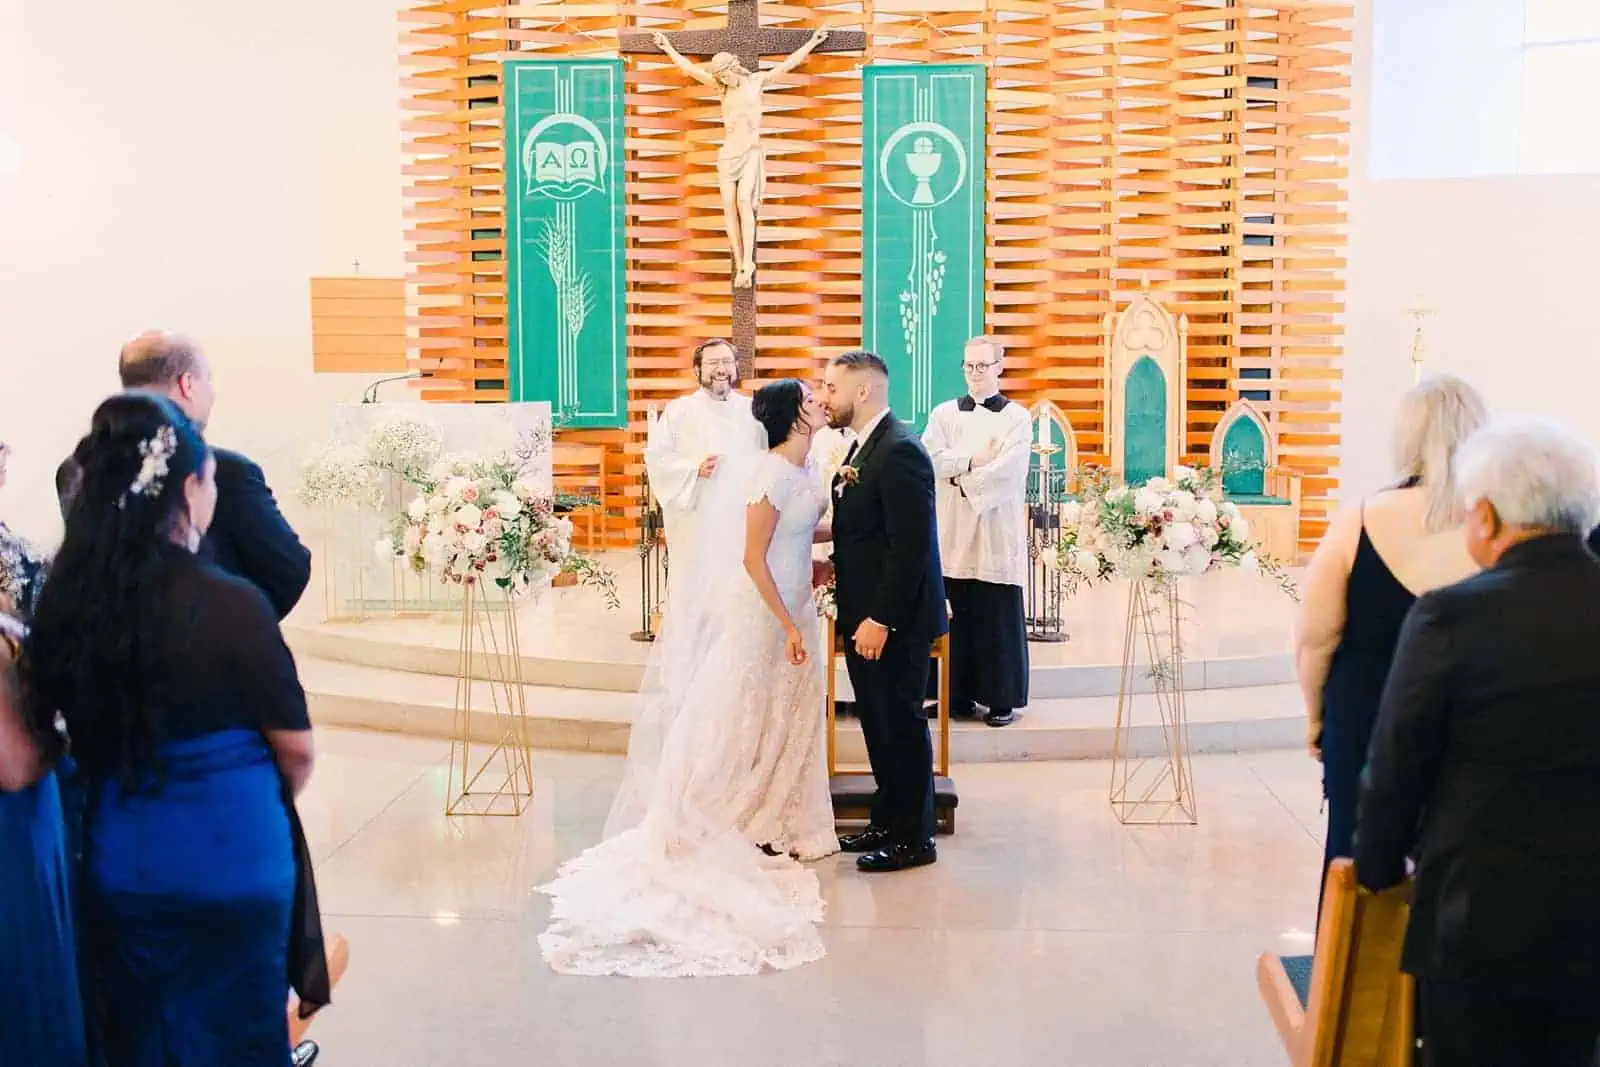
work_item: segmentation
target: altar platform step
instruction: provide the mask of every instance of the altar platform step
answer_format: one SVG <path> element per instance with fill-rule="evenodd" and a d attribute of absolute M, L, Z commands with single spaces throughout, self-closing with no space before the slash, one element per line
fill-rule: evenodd
<path fill-rule="evenodd" d="M 301 655 L 299 664 L 315 724 L 448 738 L 454 731 L 455 678 L 354 664 Z M 957 723 L 952 725 L 951 758 L 958 763 L 1107 758 L 1112 752 L 1116 714 L 1115 695 L 1037 700 L 1013 726 L 997 729 L 978 724 Z M 1285 685 L 1196 690 L 1188 695 L 1191 749 L 1195 752 L 1226 752 L 1299 746 L 1304 740 L 1304 721 L 1298 689 Z M 632 693 L 525 685 L 530 743 L 540 749 L 625 754 L 629 731 L 640 698 Z M 1137 699 L 1132 746 L 1134 754 L 1153 754 L 1162 750 L 1153 697 Z M 841 765 L 865 764 L 865 749 L 858 727 L 852 719 L 841 719 L 839 735 Z M 473 714 L 473 734 L 483 741 L 492 738 L 496 723 L 487 709 Z M 478 707 L 489 708 L 489 686 L 478 684 Z"/>

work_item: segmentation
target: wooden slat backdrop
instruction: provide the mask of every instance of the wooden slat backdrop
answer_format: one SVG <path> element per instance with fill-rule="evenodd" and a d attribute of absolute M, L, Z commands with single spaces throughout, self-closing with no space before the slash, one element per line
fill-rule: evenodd
<path fill-rule="evenodd" d="M 327 277 L 310 279 L 313 368 L 317 373 L 398 373 L 407 370 L 405 285 L 400 278 Z"/>
<path fill-rule="evenodd" d="M 1105 321 L 1147 280 L 1190 321 L 1188 455 L 1204 462 L 1214 426 L 1239 389 L 1259 390 L 1284 463 L 1307 474 L 1302 542 L 1308 549 L 1323 532 L 1336 481 L 1348 148 L 1349 6 L 1295 0 L 989 0 L 980 10 L 925 14 L 879 11 L 874 0 L 809 5 L 766 0 L 767 25 L 870 29 L 865 56 L 815 55 L 768 98 L 769 180 L 761 232 L 759 378 L 818 375 L 827 358 L 859 341 L 861 270 L 860 63 L 978 61 L 989 63 L 988 322 L 1010 349 L 1008 390 L 1024 402 L 1048 396 L 1072 418 L 1085 460 L 1103 460 L 1105 378 L 1102 361 Z M 503 4 L 442 0 L 401 13 L 406 106 L 409 351 L 412 366 L 431 371 L 422 395 L 436 401 L 505 400 L 506 356 L 503 163 L 499 61 L 511 56 L 614 56 L 618 31 L 717 28 L 725 6 L 712 0 Z M 715 96 L 657 57 L 626 57 L 629 429 L 566 434 L 617 449 L 615 495 L 631 506 L 611 527 L 615 540 L 630 535 L 646 409 L 691 388 L 688 352 L 702 338 L 730 333 L 729 264 L 713 163 L 721 129 Z"/>

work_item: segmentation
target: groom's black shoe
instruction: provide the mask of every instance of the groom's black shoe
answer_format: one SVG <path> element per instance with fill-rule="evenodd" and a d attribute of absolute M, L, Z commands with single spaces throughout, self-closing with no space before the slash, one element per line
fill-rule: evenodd
<path fill-rule="evenodd" d="M 857 833 L 840 837 L 840 850 L 847 853 L 870 853 L 884 848 L 890 844 L 890 835 L 888 829 L 870 824 L 866 829 Z"/>
<path fill-rule="evenodd" d="M 857 869 L 865 873 L 888 873 L 930 865 L 937 861 L 936 845 L 930 840 L 917 844 L 894 844 L 859 857 L 857 861 Z"/>

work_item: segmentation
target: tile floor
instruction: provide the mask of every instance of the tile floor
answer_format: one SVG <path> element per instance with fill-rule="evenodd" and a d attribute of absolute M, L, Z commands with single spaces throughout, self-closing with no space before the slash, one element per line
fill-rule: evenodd
<path fill-rule="evenodd" d="M 544 968 L 536 943 L 549 907 L 532 889 L 597 836 L 622 764 L 618 757 L 540 754 L 537 802 L 521 819 L 446 820 L 442 814 L 445 742 L 330 730 L 322 732 L 322 761 L 302 809 L 315 852 L 327 928 L 350 937 L 354 962 L 333 1006 L 314 1028 L 326 1067 L 582 1067 L 870 1065 L 874 1067 L 1145 1067 L 1264 1067 L 1285 1062 L 1255 990 L 1252 961 L 1261 950 L 1309 952 L 1320 852 L 1318 768 L 1298 750 L 1200 757 L 1194 763 L 1202 824 L 1193 828 L 1121 828 L 1107 806 L 1108 764 L 1077 762 L 962 766 L 960 834 L 944 841 L 937 867 L 871 881 L 839 859 L 820 865 L 830 909 L 826 960 L 798 971 L 749 979 L 665 981 L 593 980 L 554 976 Z"/>

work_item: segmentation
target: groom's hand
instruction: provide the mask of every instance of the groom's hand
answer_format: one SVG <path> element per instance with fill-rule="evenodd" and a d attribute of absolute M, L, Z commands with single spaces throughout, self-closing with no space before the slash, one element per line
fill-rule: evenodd
<path fill-rule="evenodd" d="M 699 478 L 709 478 L 716 472 L 721 457 L 716 455 L 711 455 L 703 459 L 698 469 Z"/>
<path fill-rule="evenodd" d="M 854 635 L 853 642 L 857 653 L 864 659 L 871 661 L 878 660 L 881 656 L 889 635 L 889 629 L 869 618 L 862 622 Z"/>

